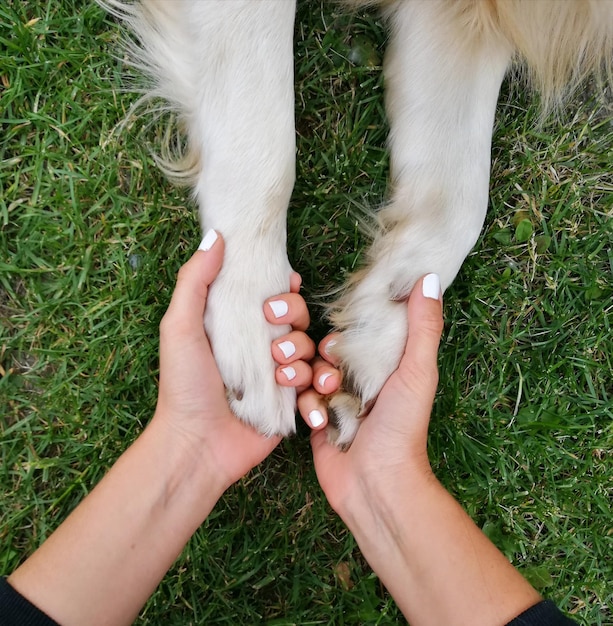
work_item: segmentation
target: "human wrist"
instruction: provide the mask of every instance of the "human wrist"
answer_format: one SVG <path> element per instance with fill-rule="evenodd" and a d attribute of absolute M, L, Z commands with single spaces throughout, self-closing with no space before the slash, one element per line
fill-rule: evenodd
<path fill-rule="evenodd" d="M 477 624 L 505 623 L 539 600 L 539 595 L 520 575 L 494 545 L 490 542 L 432 473 L 419 472 L 397 481 L 393 478 L 389 488 L 375 492 L 368 488 L 363 494 L 361 507 L 354 506 L 349 517 L 345 520 L 367 561 L 395 600 L 409 623 L 451 623 L 455 621 L 468 622 L 478 614 Z"/>
<path fill-rule="evenodd" d="M 173 427 L 158 414 L 136 440 L 121 456 L 88 496 L 41 548 L 12 574 L 11 583 L 22 594 L 60 623 L 132 623 L 140 609 L 196 530 L 204 521 L 223 492 L 223 481 L 198 455 L 193 440 Z"/>
<path fill-rule="evenodd" d="M 374 472 L 362 471 L 356 482 L 356 488 L 350 492 L 346 498 L 336 506 L 336 510 L 356 539 L 367 559 L 376 571 L 375 565 L 369 557 L 370 552 L 382 555 L 386 548 L 397 553 L 400 548 L 399 541 L 401 533 L 410 532 L 411 517 L 407 512 L 418 515 L 419 502 L 425 500 L 444 489 L 435 476 L 426 457 L 423 462 L 409 464 L 405 467 Z"/>
<path fill-rule="evenodd" d="M 205 516 L 229 486 L 231 482 L 212 461 L 211 446 L 207 439 L 177 426 L 163 411 L 157 410 L 141 437 L 145 437 L 161 446 L 164 452 L 163 466 L 169 490 L 173 493 L 180 493 L 182 497 L 203 503 L 203 512 Z M 208 506 L 210 500 L 213 503 Z"/>
<path fill-rule="evenodd" d="M 349 491 L 347 496 L 339 506 L 341 516 L 359 515 L 365 505 L 377 512 L 383 512 L 389 508 L 393 510 L 400 494 L 407 493 L 418 493 L 431 485 L 438 482 L 433 473 L 426 451 L 408 454 L 403 451 L 400 455 L 390 451 L 389 458 L 399 457 L 399 462 L 382 461 L 370 464 L 360 464 L 355 473 L 357 488 Z"/>

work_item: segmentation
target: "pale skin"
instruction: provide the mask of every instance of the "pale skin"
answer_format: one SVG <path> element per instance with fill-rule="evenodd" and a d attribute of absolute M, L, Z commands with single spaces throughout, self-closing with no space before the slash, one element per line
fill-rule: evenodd
<path fill-rule="evenodd" d="M 7 579 L 20 593 L 63 626 L 130 624 L 197 528 L 201 525 L 225 490 L 263 460 L 281 440 L 263 437 L 234 417 L 227 404 L 224 388 L 202 326 L 208 288 L 221 267 L 224 244 L 220 236 L 209 252 L 197 252 L 180 271 L 175 291 L 160 329 L 160 384 L 157 406 L 151 422 L 132 446 L 121 456 L 112 469 L 49 539 Z M 264 302 L 264 315 L 272 323 L 293 325 L 291 336 L 278 338 L 271 347 L 273 355 L 278 354 L 278 342 L 291 339 L 297 349 L 292 359 L 280 359 L 277 377 L 282 384 L 309 385 L 312 374 L 308 361 L 315 353 L 314 344 L 303 332 L 310 322 L 305 302 L 295 293 L 282 295 L 289 305 L 288 314 L 276 319 L 269 304 Z M 280 370 L 290 364 L 296 369 L 296 377 L 288 382 Z M 300 278 L 296 273 L 290 280 L 294 292 L 299 289 Z"/>
<path fill-rule="evenodd" d="M 233 417 L 202 324 L 208 288 L 219 271 L 223 256 L 223 240 L 219 236 L 209 251 L 196 253 L 180 272 L 175 292 L 160 329 L 160 386 L 157 406 L 150 424 L 104 478 L 48 540 L 7 579 L 14 588 L 63 626 L 130 624 L 198 526 L 204 521 L 224 491 L 262 461 L 280 441 L 260 435 Z M 426 452 L 428 422 L 438 379 L 436 360 L 442 325 L 441 298 L 423 297 L 420 280 L 410 299 L 408 309 L 410 332 L 406 351 L 398 370 L 391 376 L 348 452 L 341 452 L 326 441 L 326 408 L 322 396 L 338 388 L 341 376 L 325 349 L 333 335 L 320 344 L 321 358 L 311 362 L 316 347 L 305 333 L 310 320 L 306 306 L 299 294 L 300 278 L 295 273 L 290 280 L 292 292 L 265 301 L 263 313 L 270 323 L 292 325 L 292 332 L 272 343 L 271 352 L 277 364 L 276 383 L 298 387 L 300 411 L 310 425 L 314 409 L 324 420 L 314 431 L 311 439 L 317 476 L 329 502 L 351 530 L 370 565 L 380 577 L 411 624 L 504 624 L 540 600 L 538 595 L 481 532 L 433 476 Z M 287 359 L 278 344 L 290 341 L 296 352 Z"/>
<path fill-rule="evenodd" d="M 327 418 L 323 395 L 331 393 L 340 385 L 340 375 L 326 349 L 333 335 L 323 340 L 319 351 L 322 357 L 313 363 L 313 386 L 298 398 L 301 414 L 308 417 L 314 409 L 322 414 L 324 421 L 312 434 L 311 440 L 316 471 L 321 486 L 331 505 L 352 532 L 364 556 L 390 592 L 411 625 L 504 625 L 541 600 L 540 596 L 487 538 L 434 476 L 427 455 L 427 434 L 432 406 L 438 382 L 437 353 L 443 327 L 442 297 L 424 297 L 421 279 L 413 290 L 408 304 L 409 336 L 399 368 L 389 378 L 370 413 L 364 420 L 349 450 L 344 453 L 329 443 L 324 431 Z"/>

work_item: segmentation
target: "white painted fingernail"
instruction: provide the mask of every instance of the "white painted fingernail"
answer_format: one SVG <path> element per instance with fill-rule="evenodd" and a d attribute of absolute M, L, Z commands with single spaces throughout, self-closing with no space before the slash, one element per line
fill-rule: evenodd
<path fill-rule="evenodd" d="M 287 302 L 280 300 L 275 300 L 268 303 L 274 315 L 277 319 L 287 314 L 289 309 Z"/>
<path fill-rule="evenodd" d="M 281 350 L 286 358 L 288 358 L 295 354 L 296 348 L 294 344 L 290 341 L 284 341 L 280 343 L 279 342 L 278 346 Z"/>
<path fill-rule="evenodd" d="M 332 349 L 337 343 L 337 341 L 335 340 L 331 340 L 325 345 L 324 352 L 329 355 L 330 354 Z"/>
<path fill-rule="evenodd" d="M 325 382 L 331 375 L 332 377 L 332 373 L 324 373 L 319 377 L 318 381 L 319 385 L 323 388 L 325 384 Z"/>
<path fill-rule="evenodd" d="M 425 276 L 422 282 L 422 292 L 424 297 L 439 300 L 440 296 L 440 279 L 438 275 L 434 273 L 432 273 Z"/>
<path fill-rule="evenodd" d="M 281 369 L 281 370 L 288 380 L 289 381 L 293 380 L 296 376 L 296 372 L 294 368 L 290 366 L 288 366 Z"/>
<path fill-rule="evenodd" d="M 207 252 L 211 249 L 218 238 L 218 234 L 214 229 L 210 229 L 205 235 L 200 244 L 198 250 Z"/>
<path fill-rule="evenodd" d="M 314 429 L 320 426 L 324 423 L 324 418 L 319 410 L 312 410 L 308 415 L 309 422 Z"/>

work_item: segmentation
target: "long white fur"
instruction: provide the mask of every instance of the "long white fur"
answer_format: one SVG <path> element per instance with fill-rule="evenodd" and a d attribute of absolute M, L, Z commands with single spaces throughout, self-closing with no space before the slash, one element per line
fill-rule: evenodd
<path fill-rule="evenodd" d="M 385 63 L 387 108 L 391 129 L 391 199 L 378 216 L 378 226 L 365 269 L 351 279 L 341 299 L 333 305 L 332 321 L 342 333 L 337 349 L 349 388 L 331 399 L 338 429 L 331 435 L 339 445 L 348 445 L 356 434 L 361 414 L 399 362 L 407 335 L 406 307 L 402 303 L 421 274 L 437 272 L 445 289 L 479 236 L 487 206 L 491 134 L 498 91 L 505 72 L 514 57 L 523 56 L 547 106 L 561 101 L 566 85 L 574 86 L 585 74 L 609 62 L 613 39 L 613 1 L 599 0 L 343 0 L 348 4 L 382 4 L 392 33 Z M 294 179 L 293 75 L 292 43 L 294 0 L 144 0 L 131 4 L 116 0 L 98 0 L 124 19 L 142 44 L 130 48 L 136 64 L 152 77 L 151 96 L 164 98 L 179 113 L 188 137 L 188 151 L 176 167 L 166 164 L 165 169 L 172 176 L 191 180 L 198 200 L 203 228 L 217 228 L 226 238 L 226 257 L 222 272 L 212 289 L 205 322 L 235 413 L 267 434 L 293 432 L 295 392 L 274 384 L 274 365 L 270 356 L 270 341 L 288 329 L 267 325 L 261 309 L 264 298 L 287 290 L 290 269 L 285 252 L 285 214 Z"/>
<path fill-rule="evenodd" d="M 291 434 L 295 429 L 295 389 L 276 385 L 271 341 L 291 328 L 267 324 L 263 314 L 263 303 L 267 297 L 288 291 L 291 270 L 286 253 L 286 210 L 294 183 L 295 148 L 293 76 L 293 27 L 295 10 L 294 1 L 257 0 L 144 0 L 134 4 L 108 0 L 104 4 L 125 20 L 140 42 L 129 49 L 135 64 L 151 76 L 151 94 L 166 99 L 179 114 L 189 140 L 187 163 L 198 203 L 203 231 L 213 227 L 225 237 L 226 249 L 223 267 L 210 291 L 204 323 L 234 412 L 266 434 Z"/>
<path fill-rule="evenodd" d="M 553 2 L 549 0 L 413 0 L 391 3 L 386 11 L 392 35 L 385 63 L 386 106 L 390 124 L 391 175 L 391 200 L 378 216 L 379 228 L 372 245 L 366 269 L 350 280 L 345 293 L 332 307 L 332 322 L 342 333 L 335 346 L 352 393 L 340 393 L 330 401 L 338 431 L 331 436 L 341 447 L 353 441 L 361 415 L 401 360 L 408 330 L 405 305 L 399 302 L 408 296 L 417 278 L 429 272 L 439 273 L 443 290 L 449 286 L 479 236 L 487 210 L 492 128 L 500 84 L 512 60 L 520 56 L 528 61 L 528 73 L 541 91 L 546 109 L 557 105 L 585 74 L 609 63 L 613 31 L 613 3 L 600 0 Z"/>
<path fill-rule="evenodd" d="M 487 208 L 492 128 L 499 89 L 513 52 L 506 41 L 477 32 L 472 36 L 457 25 L 455 13 L 445 0 L 417 0 L 396 5 L 389 17 L 392 35 L 385 66 L 387 111 L 391 129 L 390 135 L 392 198 L 379 215 L 380 228 L 370 250 L 368 266 L 335 306 L 331 321 L 342 334 L 334 348 L 352 382 L 353 390 L 365 403 L 375 397 L 400 360 L 405 346 L 408 327 L 405 299 L 420 276 L 433 271 L 440 275 L 443 290 L 450 284 L 479 236 Z M 354 403 L 341 396 L 331 403 L 339 422 L 357 420 Z M 349 443 L 357 427 L 342 426 L 337 441 L 341 446 Z"/>
<path fill-rule="evenodd" d="M 272 339 L 291 329 L 268 324 L 263 315 L 263 303 L 266 298 L 289 290 L 290 267 L 286 254 L 286 212 L 294 182 L 295 166 L 294 96 L 293 87 L 293 2 L 219 1 L 214 4 L 193 1 L 185 8 L 193 39 L 198 42 L 195 59 L 200 67 L 197 88 L 199 105 L 191 132 L 201 153 L 202 167 L 195 187 L 203 226 L 215 228 L 227 239 L 223 269 L 212 288 L 206 312 L 205 323 L 222 376 L 230 393 L 231 407 L 235 413 L 267 434 L 289 434 L 295 430 L 295 390 L 276 385 L 271 350 Z"/>

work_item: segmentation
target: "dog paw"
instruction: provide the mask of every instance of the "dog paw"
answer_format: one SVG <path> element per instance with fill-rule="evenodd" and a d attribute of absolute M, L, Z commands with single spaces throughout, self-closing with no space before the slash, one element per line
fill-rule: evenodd
<path fill-rule="evenodd" d="M 352 276 L 341 297 L 330 306 L 330 322 L 340 334 L 332 350 L 337 359 L 343 376 L 341 389 L 329 399 L 329 439 L 341 447 L 349 447 L 362 420 L 368 413 L 387 379 L 397 368 L 405 349 L 408 333 L 407 299 L 419 278 L 429 273 L 438 273 L 443 292 L 451 283 L 478 236 L 484 210 L 470 220 L 457 221 L 466 218 L 466 212 L 450 210 L 456 205 L 448 205 L 437 191 L 427 194 L 423 191 L 419 194 L 403 193 L 378 213 L 373 241 L 368 251 L 366 267 Z"/>
<path fill-rule="evenodd" d="M 328 414 L 329 418 L 328 437 L 330 441 L 341 448 L 348 448 L 354 439 L 362 420 L 369 412 L 385 382 L 398 366 L 405 347 L 408 329 L 406 302 L 394 300 L 382 288 L 371 288 L 368 277 L 347 293 L 334 307 L 334 312 L 331 317 L 334 325 L 340 333 L 330 351 L 338 360 L 342 375 L 341 389 L 328 398 Z"/>
<path fill-rule="evenodd" d="M 276 365 L 271 355 L 271 344 L 274 339 L 291 331 L 289 326 L 272 325 L 266 321 L 263 311 L 264 301 L 269 297 L 288 291 L 291 269 L 287 261 L 271 262 L 265 267 L 259 268 L 254 264 L 237 263 L 227 258 L 224 267 L 210 289 L 205 316 L 205 326 L 220 373 L 225 384 L 230 407 L 235 415 L 267 436 L 276 435 L 286 436 L 295 432 L 295 415 L 296 393 L 294 388 L 279 386 L 275 380 Z"/>

